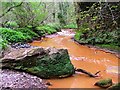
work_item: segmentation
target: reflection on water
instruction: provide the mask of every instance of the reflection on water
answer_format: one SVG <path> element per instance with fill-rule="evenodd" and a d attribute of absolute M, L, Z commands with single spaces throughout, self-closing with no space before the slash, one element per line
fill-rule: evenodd
<path fill-rule="evenodd" d="M 71 61 L 76 68 L 81 68 L 86 70 L 92 73 L 95 73 L 100 70 L 101 71 L 100 74 L 101 77 L 97 78 L 93 78 L 89 77 L 88 76 L 81 73 L 78 73 L 74 75 L 71 77 L 66 78 L 62 79 L 49 79 L 48 81 L 52 83 L 54 85 L 49 87 L 52 88 L 96 88 L 96 86 L 94 86 L 94 83 L 99 80 L 105 78 L 112 78 L 113 82 L 118 82 L 118 69 L 115 68 L 119 66 L 118 64 L 120 61 L 116 56 L 110 53 L 107 53 L 103 51 L 97 50 L 99 49 L 91 48 L 91 49 L 86 46 L 80 45 L 72 40 L 72 39 L 70 38 L 74 36 L 74 32 L 69 30 L 65 31 L 64 30 L 61 32 L 59 32 L 56 34 L 46 36 L 46 37 L 39 41 L 35 41 L 30 44 L 34 46 L 48 47 L 52 47 L 68 49 L 68 50 L 70 57 Z"/>

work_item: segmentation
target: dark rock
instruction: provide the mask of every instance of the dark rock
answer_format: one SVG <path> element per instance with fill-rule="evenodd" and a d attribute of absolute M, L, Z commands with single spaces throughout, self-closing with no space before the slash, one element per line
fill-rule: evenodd
<path fill-rule="evenodd" d="M 95 85 L 103 88 L 107 88 L 111 86 L 112 84 L 112 79 L 108 78 L 106 79 L 104 79 L 99 81 L 94 84 Z"/>
<path fill-rule="evenodd" d="M 28 48 L 33 47 L 31 45 L 23 43 L 14 43 L 16 44 L 10 45 L 14 48 Z"/>
<path fill-rule="evenodd" d="M 0 58 L 4 57 L 3 56 L 3 52 L 4 51 L 0 50 Z"/>
<path fill-rule="evenodd" d="M 46 85 L 51 86 L 53 85 L 49 82 L 47 82 Z"/>
<path fill-rule="evenodd" d="M 5 68 L 9 68 L 13 69 L 22 70 L 38 76 L 42 78 L 59 78 L 71 76 L 73 73 L 74 75 L 74 68 L 71 62 L 69 57 L 68 52 L 66 49 L 57 49 L 53 48 L 45 49 L 38 47 L 33 47 L 35 48 L 21 49 L 16 50 L 18 51 L 13 51 L 2 58 L 2 67 Z"/>
<path fill-rule="evenodd" d="M 12 88 L 8 87 L 2 87 L 1 90 L 12 90 Z"/>

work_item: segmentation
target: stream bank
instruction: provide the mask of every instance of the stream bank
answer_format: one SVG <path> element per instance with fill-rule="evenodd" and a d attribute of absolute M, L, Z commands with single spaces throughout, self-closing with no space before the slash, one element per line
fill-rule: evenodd
<path fill-rule="evenodd" d="M 98 49 L 107 53 L 110 53 L 116 55 L 119 59 L 120 57 L 120 51 L 116 50 L 114 50 L 102 47 L 99 45 L 93 45 L 87 44 L 83 44 L 73 38 L 70 38 L 81 45 L 87 46 L 87 47 L 96 49 L 97 51 Z"/>

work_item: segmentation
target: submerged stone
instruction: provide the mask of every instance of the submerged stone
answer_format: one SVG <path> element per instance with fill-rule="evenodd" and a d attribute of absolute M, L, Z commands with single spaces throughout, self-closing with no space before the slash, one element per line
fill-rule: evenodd
<path fill-rule="evenodd" d="M 53 48 L 45 49 L 39 47 L 39 48 L 37 47 L 33 47 L 35 48 L 27 49 L 22 49 L 16 52 L 15 51 L 15 56 L 13 54 L 14 52 L 13 50 L 12 52 L 8 54 L 9 56 L 7 56 L 5 56 L 2 60 L 2 67 L 4 68 L 8 68 L 20 70 L 25 71 L 38 76 L 42 78 L 60 78 L 70 76 L 73 74 L 74 74 L 74 68 L 70 60 L 67 49 L 57 49 Z M 14 56 L 11 56 L 10 55 L 12 55 Z"/>
<path fill-rule="evenodd" d="M 106 79 L 104 79 L 99 81 L 95 83 L 95 85 L 103 88 L 107 88 L 111 86 L 112 84 L 112 79 L 108 78 Z"/>

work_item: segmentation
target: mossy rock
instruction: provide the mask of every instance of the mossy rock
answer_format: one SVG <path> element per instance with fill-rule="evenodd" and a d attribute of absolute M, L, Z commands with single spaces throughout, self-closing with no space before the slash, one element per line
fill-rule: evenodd
<path fill-rule="evenodd" d="M 53 48 L 47 49 L 46 50 L 41 48 L 33 48 L 33 49 L 26 51 L 25 50 L 26 54 L 24 55 L 18 55 L 18 58 L 16 55 L 16 58 L 13 58 L 14 56 L 11 58 L 7 57 L 9 58 L 5 58 L 1 61 L 3 62 L 3 67 L 5 67 L 13 69 L 22 70 L 29 73 L 33 74 L 42 78 L 59 78 L 66 77 L 70 76 L 74 74 L 74 68 L 70 60 L 67 49 L 57 49 Z"/>
<path fill-rule="evenodd" d="M 120 88 L 120 82 L 118 83 L 117 83 L 108 88 L 108 89 L 113 90 L 119 90 Z"/>
<path fill-rule="evenodd" d="M 112 79 L 108 78 L 106 79 L 104 79 L 99 81 L 94 84 L 95 85 L 103 88 L 107 88 L 111 86 L 112 84 Z"/>

